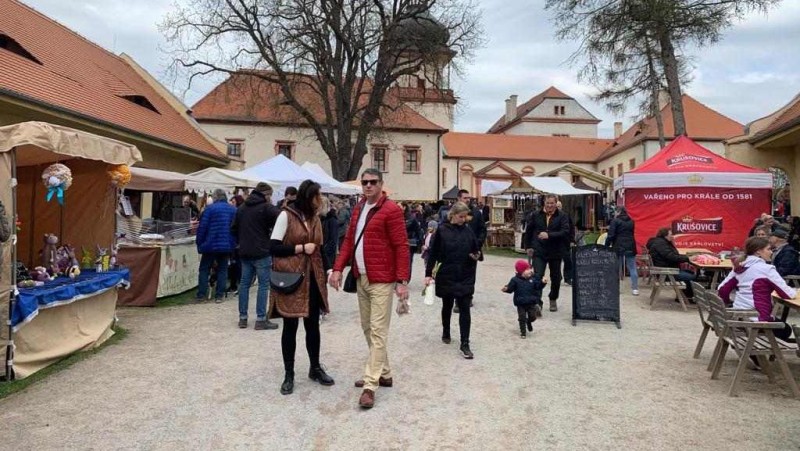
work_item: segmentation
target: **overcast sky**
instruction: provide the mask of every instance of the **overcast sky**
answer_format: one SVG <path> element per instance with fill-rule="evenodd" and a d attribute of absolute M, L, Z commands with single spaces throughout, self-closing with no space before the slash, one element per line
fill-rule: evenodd
<path fill-rule="evenodd" d="M 544 0 L 482 0 L 483 20 L 487 41 L 485 47 L 479 50 L 462 79 L 452 80 L 460 106 L 455 127 L 457 131 L 484 132 L 503 114 L 505 97 L 517 93 L 521 103 L 552 85 L 575 98 L 604 122 L 600 124 L 600 137 L 613 136 L 613 121 L 620 120 L 630 127 L 632 111 L 621 118 L 615 118 L 601 105 L 588 100 L 594 88 L 578 82 L 576 75 L 578 69 L 567 64 L 566 60 L 576 47 L 573 43 L 556 43 L 549 13 L 543 9 Z M 785 104 L 800 91 L 800 0 L 785 0 L 767 15 L 754 14 L 727 31 L 722 41 L 712 47 L 691 51 L 695 61 L 694 80 L 685 91 L 707 105 L 736 120 L 746 123 L 770 113 Z M 127 53 L 177 94 L 190 106 L 215 85 L 215 80 L 205 80 L 183 93 L 184 83 L 168 79 L 165 72 L 170 59 L 162 50 L 165 42 L 156 25 L 171 8 L 173 0 L 23 0 L 29 5 L 114 53 Z"/>

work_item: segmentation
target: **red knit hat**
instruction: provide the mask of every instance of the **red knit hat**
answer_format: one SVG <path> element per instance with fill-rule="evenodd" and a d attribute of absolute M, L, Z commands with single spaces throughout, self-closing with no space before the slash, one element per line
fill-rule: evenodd
<path fill-rule="evenodd" d="M 515 265 L 515 269 L 517 273 L 521 274 L 528 269 L 530 269 L 530 266 L 527 261 L 521 259 L 516 261 Z"/>

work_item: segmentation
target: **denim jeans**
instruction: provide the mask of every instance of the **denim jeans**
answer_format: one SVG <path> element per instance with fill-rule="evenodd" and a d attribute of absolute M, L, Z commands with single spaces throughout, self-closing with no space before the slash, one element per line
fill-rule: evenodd
<path fill-rule="evenodd" d="M 199 271 L 197 298 L 206 298 L 208 294 L 210 270 L 214 262 L 217 262 L 216 283 L 216 289 L 215 298 L 224 298 L 227 287 L 228 275 L 229 253 L 205 253 L 201 255 Z"/>
<path fill-rule="evenodd" d="M 680 270 L 679 274 L 675 275 L 676 281 L 685 282 L 686 286 L 684 292 L 688 298 L 693 298 L 693 289 L 691 283 L 691 281 L 695 280 L 696 276 L 693 272 L 682 270 Z"/>
<path fill-rule="evenodd" d="M 636 263 L 636 259 L 635 255 L 618 254 L 619 268 L 620 274 L 624 277 L 624 271 L 623 267 L 626 266 L 630 276 L 632 290 L 638 290 L 638 272 Z"/>
<path fill-rule="evenodd" d="M 240 258 L 241 264 L 242 277 L 239 284 L 239 315 L 240 319 L 248 319 L 249 293 L 254 277 L 257 277 L 258 285 L 256 304 L 256 308 L 257 320 L 266 320 L 272 261 L 271 255 L 258 259 Z"/>

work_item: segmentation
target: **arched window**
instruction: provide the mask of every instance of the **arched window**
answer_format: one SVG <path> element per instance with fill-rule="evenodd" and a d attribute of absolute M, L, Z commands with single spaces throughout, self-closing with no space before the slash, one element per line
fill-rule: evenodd
<path fill-rule="evenodd" d="M 521 171 L 523 176 L 531 176 L 535 175 L 535 170 L 532 166 L 528 165 L 528 166 L 523 167 Z"/>

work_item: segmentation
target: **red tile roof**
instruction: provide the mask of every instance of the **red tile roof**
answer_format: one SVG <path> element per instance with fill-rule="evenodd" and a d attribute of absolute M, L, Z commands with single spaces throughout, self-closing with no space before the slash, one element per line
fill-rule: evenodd
<path fill-rule="evenodd" d="M 512 125 L 523 118 L 539 105 L 546 99 L 550 98 L 574 100 L 573 98 L 553 86 L 551 86 L 543 92 L 533 97 L 517 107 L 516 115 L 512 121 L 506 123 L 505 114 L 502 115 L 486 133 L 501 133 Z M 552 119 L 553 122 L 563 122 L 563 120 Z M 591 122 L 600 122 L 598 120 Z"/>
<path fill-rule="evenodd" d="M 9 49 L 0 47 L 0 93 L 30 101 L 41 103 L 74 114 L 80 115 L 137 134 L 223 161 L 228 159 L 205 136 L 183 117 L 122 59 L 31 8 L 14 0 L 0 0 L 0 34 L 11 38 L 38 61 L 33 61 Z M 152 111 L 146 104 L 152 105 L 158 112 Z"/>
<path fill-rule="evenodd" d="M 783 112 L 777 115 L 777 117 L 763 129 L 754 135 L 751 141 L 759 141 L 772 136 L 794 126 L 800 125 L 800 95 L 797 95 L 790 103 L 783 108 Z"/>
<path fill-rule="evenodd" d="M 688 95 L 683 95 L 683 105 L 688 137 L 694 140 L 707 140 L 722 141 L 742 134 L 744 126 L 738 122 L 725 116 L 703 104 Z M 609 158 L 646 140 L 658 140 L 658 131 L 655 116 L 650 116 L 633 125 L 628 130 L 615 140 L 613 145 L 597 160 Z M 673 117 L 671 107 L 671 103 L 667 103 L 661 110 L 665 136 L 669 138 L 674 136 Z"/>
<path fill-rule="evenodd" d="M 247 73 L 236 73 L 216 87 L 192 107 L 194 117 L 200 122 L 251 122 L 283 126 L 305 126 L 306 122 L 291 106 L 286 104 L 280 86 Z M 389 91 L 384 99 L 385 104 L 392 107 L 381 109 L 381 128 L 391 130 L 437 132 L 444 133 L 445 129 L 428 120 L 398 99 Z M 317 93 L 306 83 L 298 83 L 294 88 L 295 95 L 320 122 L 324 123 L 324 109 Z M 296 74 L 297 77 L 308 77 L 308 75 Z M 361 101 L 367 101 L 363 95 Z"/>
<path fill-rule="evenodd" d="M 582 138 L 491 134 L 450 132 L 444 135 L 442 140 L 446 157 L 501 160 L 548 161 L 584 163 L 592 163 L 612 144 L 613 140 L 592 138 Z"/>

